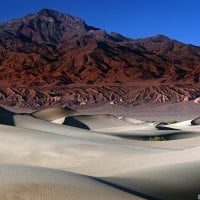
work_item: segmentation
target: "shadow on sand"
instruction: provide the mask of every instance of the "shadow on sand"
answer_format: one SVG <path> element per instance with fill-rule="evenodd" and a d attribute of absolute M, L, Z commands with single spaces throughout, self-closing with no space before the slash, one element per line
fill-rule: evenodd
<path fill-rule="evenodd" d="M 1 107 L 0 108 L 0 124 L 9 125 L 15 125 L 13 115 L 14 117 L 14 113 L 5 109 Z"/>
<path fill-rule="evenodd" d="M 73 117 L 66 117 L 64 123 L 63 121 L 63 125 L 66 125 L 79 128 L 89 130 L 91 129 L 85 124 L 78 120 Z"/>

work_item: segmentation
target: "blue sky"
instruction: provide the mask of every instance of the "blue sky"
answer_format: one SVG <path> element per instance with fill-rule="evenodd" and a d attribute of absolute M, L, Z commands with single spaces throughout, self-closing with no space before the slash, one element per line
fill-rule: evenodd
<path fill-rule="evenodd" d="M 163 34 L 174 39 L 184 42 L 200 46 L 200 28 L 199 24 L 200 16 L 200 0 L 17 0 L 3 0 L 0 4 L 0 21 L 6 21 L 14 18 L 21 17 L 27 14 L 36 12 L 43 8 L 48 8 L 67 13 L 81 18 L 85 20 L 87 24 L 106 30 L 108 32 L 117 32 L 128 37 L 135 38 L 140 38 L 159 34 Z"/>

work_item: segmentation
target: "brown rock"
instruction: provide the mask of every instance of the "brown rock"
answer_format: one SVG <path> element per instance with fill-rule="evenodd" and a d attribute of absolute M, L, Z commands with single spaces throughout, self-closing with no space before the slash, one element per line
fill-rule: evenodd
<path fill-rule="evenodd" d="M 115 33 L 109 34 L 102 30 L 89 26 L 79 18 L 46 9 L 44 9 L 35 14 L 31 14 L 23 18 L 10 21 L 6 23 L 0 23 L 0 96 L 1 104 L 34 107 L 56 104 L 73 104 L 77 105 L 81 102 L 93 103 L 100 102 L 114 102 L 114 104 L 131 104 L 136 105 L 150 103 L 162 103 L 183 101 L 183 95 L 190 99 L 194 99 L 200 95 L 199 85 L 200 65 L 200 47 L 184 44 L 161 35 L 147 38 L 134 40 Z"/>

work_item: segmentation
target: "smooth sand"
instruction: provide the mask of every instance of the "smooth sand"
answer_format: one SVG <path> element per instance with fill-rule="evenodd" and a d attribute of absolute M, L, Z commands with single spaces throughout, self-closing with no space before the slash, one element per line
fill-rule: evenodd
<path fill-rule="evenodd" d="M 124 120 L 124 118 L 119 119 L 108 115 L 104 115 L 84 116 L 76 113 L 75 119 L 76 119 L 88 126 L 90 130 L 83 129 L 65 125 L 52 123 L 52 121 L 62 118 L 66 119 L 71 112 L 67 113 L 56 108 L 56 116 L 52 111 L 47 116 L 33 115 L 20 115 L 3 110 L 0 119 L 2 123 L 0 126 L 0 176 L 1 180 L 0 187 L 0 199 L 18 200 L 19 199 L 33 199 L 37 200 L 44 199 L 155 199 L 196 199 L 200 188 L 199 184 L 200 178 L 199 167 L 200 169 L 200 130 L 199 126 L 191 126 L 189 121 L 183 122 L 178 124 L 163 126 L 169 128 L 175 128 L 179 130 L 167 130 L 157 129 L 153 124 L 139 121 L 132 119 Z M 171 139 L 167 141 L 154 141 L 144 140 L 143 137 L 156 136 L 167 136 Z M 59 114 L 60 110 L 63 115 Z"/>
<path fill-rule="evenodd" d="M 34 116 L 37 118 L 38 118 L 50 121 L 56 120 L 64 117 L 69 116 L 80 115 L 79 113 L 75 111 L 70 109 L 70 108 L 54 107 L 50 108 L 48 108 L 34 112 L 31 114 Z"/>
<path fill-rule="evenodd" d="M 81 175 L 63 171 L 45 168 L 25 166 L 7 165 L 0 165 L 0 180 L 1 178 L 0 187 L 0 199 L 5 200 L 20 200 L 18 199 L 27 200 L 36 200 L 40 199 L 45 200 L 64 200 L 68 199 L 85 200 L 95 200 L 93 199 L 101 200 L 105 200 L 109 199 L 114 200 L 120 200 L 143 199 L 130 194 L 113 187 L 107 185 L 91 177 Z"/>

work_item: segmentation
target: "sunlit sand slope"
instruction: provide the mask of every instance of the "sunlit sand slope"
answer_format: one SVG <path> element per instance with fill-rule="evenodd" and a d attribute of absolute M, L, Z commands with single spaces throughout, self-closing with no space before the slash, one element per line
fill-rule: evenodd
<path fill-rule="evenodd" d="M 41 200 L 67 200 L 65 199 L 74 200 L 92 200 L 96 199 L 99 200 L 105 200 L 109 199 L 114 200 L 127 200 L 136 199 L 138 200 L 143 199 L 131 194 L 125 192 L 116 188 L 109 186 L 95 179 L 81 175 L 63 171 L 44 168 L 24 166 L 6 165 L 0 165 L 0 170 L 1 172 L 0 176 L 1 180 L 0 185 L 0 199 L 5 200 Z"/>

